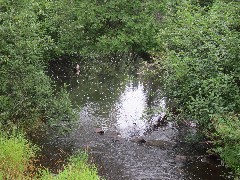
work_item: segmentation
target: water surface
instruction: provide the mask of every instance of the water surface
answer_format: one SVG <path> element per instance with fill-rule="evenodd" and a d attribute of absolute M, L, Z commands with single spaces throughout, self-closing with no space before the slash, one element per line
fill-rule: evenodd
<path fill-rule="evenodd" d="M 107 179 L 113 180 L 128 179 L 136 180 L 145 179 L 157 179 L 161 180 L 170 179 L 198 179 L 202 180 L 223 179 L 232 179 L 228 171 L 222 166 L 220 160 L 212 160 L 204 158 L 203 151 L 199 151 L 199 148 L 192 146 L 184 141 L 183 137 L 188 133 L 193 133 L 196 131 L 188 127 L 180 127 L 175 124 L 170 122 L 165 126 L 160 128 L 156 131 L 152 130 L 153 124 L 155 124 L 159 116 L 163 116 L 166 104 L 164 98 L 160 98 L 161 88 L 158 84 L 154 84 L 151 80 L 142 79 L 137 70 L 130 72 L 117 72 L 113 75 L 91 75 L 80 74 L 78 77 L 72 74 L 68 75 L 61 73 L 54 76 L 57 80 L 59 84 L 67 83 L 71 98 L 75 107 L 80 107 L 79 114 L 79 120 L 77 123 L 77 128 L 66 138 L 63 141 L 67 142 L 72 152 L 83 149 L 88 151 L 92 160 L 99 169 L 99 173 Z M 138 137 L 142 137 L 148 142 L 155 140 L 169 142 L 170 146 L 163 147 L 135 142 Z M 191 161 L 179 160 L 179 157 L 188 157 L 192 157 Z M 97 127 L 104 131 L 103 135 L 95 132 Z"/>

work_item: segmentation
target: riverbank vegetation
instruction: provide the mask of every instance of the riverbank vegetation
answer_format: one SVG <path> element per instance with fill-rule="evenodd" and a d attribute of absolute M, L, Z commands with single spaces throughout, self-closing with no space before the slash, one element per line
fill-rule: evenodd
<path fill-rule="evenodd" d="M 22 136 L 24 135 L 17 134 L 19 135 L 13 134 L 15 135 L 9 135 L 2 133 L 1 132 L 0 139 L 0 150 L 1 148 L 0 155 L 0 179 L 30 179 L 30 175 L 28 172 L 28 169 L 33 166 L 33 162 L 31 160 L 34 156 L 35 152 L 38 150 L 36 146 L 33 145 Z"/>
<path fill-rule="evenodd" d="M 215 152 L 219 153 L 226 165 L 234 169 L 236 173 L 240 174 L 240 164 L 239 129 L 238 131 L 240 112 L 240 58 L 239 54 L 240 46 L 240 3 L 236 1 L 229 1 L 219 0 L 215 1 L 170 1 L 167 6 L 165 21 L 158 35 L 158 42 L 161 49 L 156 56 L 160 65 L 156 66 L 160 76 L 160 80 L 164 86 L 166 95 L 174 104 L 179 120 L 190 120 L 196 122 L 201 132 L 215 144 Z"/>
<path fill-rule="evenodd" d="M 1 111 L 0 118 L 1 116 L 0 123 L 5 127 L 12 123 L 27 130 L 33 128 L 36 124 L 43 125 L 50 125 L 57 121 L 69 121 L 74 119 L 74 114 L 71 108 L 71 103 L 66 92 L 64 90 L 56 92 L 50 78 L 45 73 L 48 60 L 44 53 L 51 47 L 52 42 L 51 38 L 45 35 L 43 30 L 41 30 L 41 23 L 38 22 L 37 9 L 38 11 L 38 4 L 34 1 L 1 1 L 0 12 L 0 35 L 1 39 L 0 44 L 0 63 L 1 67 L 0 76 L 1 85 L 0 94 L 0 107 Z"/>
<path fill-rule="evenodd" d="M 36 154 L 40 149 L 29 141 L 25 137 L 22 133 L 16 133 L 8 134 L 1 133 L 0 138 L 0 180 L 6 179 L 7 180 L 14 179 L 18 179 L 22 180 L 31 179 L 47 180 L 52 179 L 52 180 L 71 179 L 97 180 L 100 179 L 94 166 L 88 164 L 88 157 L 85 152 L 81 152 L 74 155 L 68 160 L 68 164 L 64 166 L 62 171 L 59 170 L 59 174 L 54 175 L 47 169 L 40 168 L 35 166 Z"/>
<path fill-rule="evenodd" d="M 34 132 L 34 128 L 45 127 L 51 127 L 60 122 L 70 122 L 77 118 L 65 88 L 57 90 L 53 82 L 46 72 L 50 62 L 63 57 L 68 58 L 70 62 L 72 57 L 78 57 L 80 62 L 84 60 L 84 67 L 94 61 L 94 66 L 101 66 L 103 72 L 114 66 L 127 55 L 134 57 L 138 56 L 146 59 L 152 67 L 145 70 L 163 85 L 165 94 L 162 95 L 167 97 L 175 107 L 175 118 L 179 120 L 189 120 L 194 121 L 198 124 L 199 130 L 203 134 L 215 144 L 215 152 L 219 153 L 224 162 L 238 174 L 240 174 L 239 118 L 240 102 L 240 55 L 240 1 L 228 0 L 216 0 L 150 1 L 117 1 L 113 0 L 105 1 L 82 1 L 28 0 L 16 1 L 0 0 L 0 80 L 1 84 L 0 91 L 0 122 L 2 129 L 7 129 L 13 125 L 23 129 L 28 132 Z M 95 59 L 102 59 L 96 63 Z M 26 141 L 20 139 L 21 143 Z"/>
<path fill-rule="evenodd" d="M 98 176 L 97 170 L 94 166 L 90 166 L 88 162 L 88 157 L 86 153 L 82 152 L 74 156 L 73 156 L 69 159 L 69 163 L 65 166 L 64 167 L 63 171 L 59 172 L 59 174 L 55 175 L 51 174 L 48 170 L 43 171 L 42 174 L 41 180 L 50 180 L 48 179 L 55 180 L 76 179 L 82 180 L 80 179 L 87 180 L 98 180 L 102 179 Z"/>

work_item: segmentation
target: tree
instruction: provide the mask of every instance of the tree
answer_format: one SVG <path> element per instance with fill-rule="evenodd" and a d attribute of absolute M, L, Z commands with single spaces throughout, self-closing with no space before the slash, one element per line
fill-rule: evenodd
<path fill-rule="evenodd" d="M 38 3 L 33 0 L 31 1 L 8 1 L 3 0 L 0 5 L 1 9 L 0 14 L 0 35 L 1 39 L 0 44 L 0 61 L 1 65 L 0 78 L 1 83 L 0 94 L 0 123 L 6 125 L 12 122 L 18 125 L 32 127 L 39 121 L 47 123 L 54 120 L 69 120 L 73 118 L 73 113 L 71 109 L 71 104 L 65 92 L 56 93 L 52 85 L 50 78 L 46 76 L 45 71 L 44 53 L 47 48 L 51 46 L 52 40 L 41 31 L 41 25 L 38 21 L 37 11 L 40 7 Z M 62 98 L 64 98 L 65 103 L 62 103 Z M 60 98 L 55 98 L 57 94 Z"/>
<path fill-rule="evenodd" d="M 240 70 L 239 65 L 240 59 L 239 55 L 240 45 L 240 23 L 239 19 L 240 9 L 240 2 L 219 0 L 213 2 L 208 6 L 202 6 L 202 4 L 186 0 L 169 6 L 170 11 L 166 18 L 167 20 L 159 34 L 159 44 L 162 50 L 163 56 L 159 57 L 163 74 L 166 93 L 165 95 L 173 101 L 184 119 L 188 118 L 197 122 L 201 131 L 207 136 L 214 139 L 217 145 L 217 150 L 228 165 L 233 168 L 239 173 L 239 132 L 235 130 L 239 126 L 240 103 L 240 88 L 239 84 L 240 76 Z"/>
<path fill-rule="evenodd" d="M 148 2 L 139 0 L 130 2 L 125 0 L 121 1 L 114 0 L 102 1 L 90 0 L 76 1 L 52 1 L 45 7 L 40 15 L 46 34 L 52 38 L 55 44 L 54 52 L 57 54 L 76 54 L 96 56 L 128 52 L 140 53 L 152 50 L 156 47 L 156 40 L 155 36 L 158 29 L 158 25 L 156 16 L 162 4 L 157 1 Z"/>

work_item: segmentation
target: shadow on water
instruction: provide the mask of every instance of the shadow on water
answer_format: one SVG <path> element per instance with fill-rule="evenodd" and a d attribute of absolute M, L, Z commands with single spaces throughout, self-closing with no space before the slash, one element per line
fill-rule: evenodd
<path fill-rule="evenodd" d="M 110 76 L 97 75 L 97 74 L 85 76 L 81 75 L 77 76 L 71 75 L 68 76 L 59 74 L 54 74 L 60 84 L 67 83 L 72 101 L 75 106 L 80 106 L 79 119 L 76 129 L 71 132 L 70 135 L 64 138 L 54 138 L 50 141 L 43 141 L 38 144 L 45 144 L 46 153 L 49 159 L 53 158 L 56 154 L 50 152 L 56 152 L 60 149 L 67 153 L 71 153 L 80 149 L 88 150 L 91 158 L 98 168 L 101 175 L 110 180 L 131 179 L 197 179 L 207 180 L 218 179 L 232 179 L 230 172 L 223 167 L 218 159 L 214 160 L 208 157 L 197 147 L 184 141 L 183 136 L 187 133 L 194 133 L 194 129 L 187 127 L 182 127 L 170 122 L 164 126 L 153 131 L 152 126 L 160 116 L 164 116 L 165 100 L 159 98 L 158 94 L 161 88 L 149 80 L 143 80 L 137 71 L 133 73 L 129 73 L 122 71 L 116 71 L 114 75 Z M 148 111 L 155 108 L 159 111 Z M 103 133 L 98 133 L 100 129 Z M 50 149 L 55 146 L 55 150 Z"/>

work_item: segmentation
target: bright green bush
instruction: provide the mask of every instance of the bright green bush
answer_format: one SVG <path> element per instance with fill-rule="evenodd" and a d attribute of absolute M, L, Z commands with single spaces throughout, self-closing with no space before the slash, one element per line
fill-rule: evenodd
<path fill-rule="evenodd" d="M 96 168 L 93 166 L 88 165 L 87 158 L 88 160 L 88 157 L 86 153 L 81 152 L 81 153 L 70 158 L 69 163 L 65 166 L 63 171 L 56 175 L 52 175 L 49 171 L 44 171 L 42 175 L 41 180 L 50 180 L 48 179 L 57 180 L 67 180 L 65 179 L 74 180 L 100 180 L 100 177 L 98 176 Z"/>
<path fill-rule="evenodd" d="M 4 179 L 8 180 L 13 179 L 30 179 L 30 175 L 27 174 L 27 171 L 32 164 L 31 163 L 31 159 L 35 156 L 35 152 L 39 149 L 37 147 L 32 145 L 30 142 L 25 139 L 23 135 L 19 134 L 20 135 L 14 135 L 10 136 L 10 137 L 2 133 L 0 135 L 0 179 Z"/>
<path fill-rule="evenodd" d="M 55 175 L 51 174 L 48 169 L 45 170 L 41 173 L 35 174 L 40 170 L 37 170 L 33 163 L 33 159 L 37 151 L 39 151 L 39 148 L 30 142 L 21 134 L 12 133 L 15 135 L 9 135 L 2 133 L 0 135 L 0 179 L 8 180 L 17 179 L 21 180 L 32 179 L 37 179 L 46 180 L 53 179 L 59 180 L 63 179 L 63 180 L 67 179 L 71 180 L 75 179 L 77 180 L 81 179 L 88 180 L 99 180 L 100 178 L 97 173 L 97 169 L 92 165 L 88 165 L 88 157 L 86 153 L 82 152 L 76 155 L 71 157 L 68 164 L 64 166 L 64 170 L 59 172 L 59 174 Z"/>

